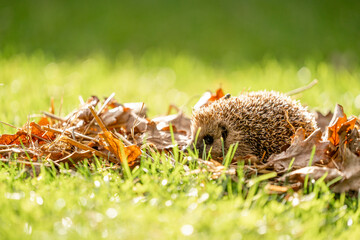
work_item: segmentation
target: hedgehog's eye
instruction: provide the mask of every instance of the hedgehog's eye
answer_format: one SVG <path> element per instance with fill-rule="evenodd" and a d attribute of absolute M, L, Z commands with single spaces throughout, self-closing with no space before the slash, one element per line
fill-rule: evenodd
<path fill-rule="evenodd" d="M 228 133 L 228 132 L 226 128 L 227 127 L 221 126 L 220 125 L 221 135 L 224 141 L 227 137 Z"/>
<path fill-rule="evenodd" d="M 211 145 L 214 141 L 213 137 L 209 135 L 205 135 L 203 139 L 206 145 Z"/>

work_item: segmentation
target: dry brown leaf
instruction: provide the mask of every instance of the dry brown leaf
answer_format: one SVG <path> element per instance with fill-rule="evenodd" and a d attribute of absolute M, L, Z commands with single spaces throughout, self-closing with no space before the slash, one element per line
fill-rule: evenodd
<path fill-rule="evenodd" d="M 86 122 L 90 122 L 93 118 L 93 117 L 89 109 L 89 105 L 90 106 L 94 108 L 99 102 L 99 98 L 95 96 L 91 96 L 86 102 L 83 106 L 81 106 L 80 110 L 76 111 L 75 110 L 78 119 L 84 120 Z M 73 116 L 73 113 L 69 115 L 72 116 Z"/>
<path fill-rule="evenodd" d="M 45 131 L 42 129 L 40 125 L 35 123 L 36 122 L 31 122 L 30 125 L 31 133 L 34 138 L 35 136 L 40 137 L 39 139 L 40 139 L 39 143 L 40 145 L 46 143 L 40 138 L 44 139 L 45 140 L 51 141 L 55 139 L 55 134 L 51 132 Z"/>
<path fill-rule="evenodd" d="M 124 106 L 119 106 L 117 107 L 109 110 L 100 115 L 100 116 L 106 127 L 111 128 L 119 127 L 123 127 L 125 128 L 127 132 L 131 132 L 131 129 L 134 128 L 136 133 L 137 132 L 142 132 L 146 130 L 147 123 L 148 121 L 142 117 L 141 117 L 134 112 L 130 108 L 122 107 Z"/>
<path fill-rule="evenodd" d="M 327 174 L 325 178 L 325 182 L 328 182 L 340 176 L 341 177 L 343 176 L 342 172 L 334 168 L 321 167 L 317 166 L 312 166 L 308 167 L 305 167 L 291 172 L 285 175 L 280 178 L 280 181 L 301 182 L 305 182 L 304 181 L 307 175 L 310 179 L 314 179 L 317 180 L 324 176 L 324 174 Z"/>
<path fill-rule="evenodd" d="M 140 117 L 146 118 L 147 114 L 147 109 L 146 105 L 142 102 L 134 102 L 130 103 L 124 103 L 123 106 L 130 109 L 137 115 L 142 116 Z"/>
<path fill-rule="evenodd" d="M 225 96 L 225 95 L 222 89 L 220 88 L 216 90 L 215 94 L 212 94 L 212 95 L 208 101 L 211 102 L 215 101 Z"/>
<path fill-rule="evenodd" d="M 26 145 L 29 143 L 28 134 L 21 130 L 14 134 L 5 134 L 1 135 L 0 140 L 0 144 L 3 145 L 10 145 L 14 144 L 17 145 L 21 145 L 21 143 L 25 144 Z"/>
<path fill-rule="evenodd" d="M 215 94 L 214 94 L 210 91 L 205 92 L 199 100 L 195 105 L 195 106 L 192 108 L 197 109 L 204 106 L 208 105 L 208 104 L 217 100 L 225 96 L 225 95 L 222 89 L 220 88 L 218 89 L 217 89 Z"/>
<path fill-rule="evenodd" d="M 327 164 L 330 159 L 327 152 L 329 146 L 329 142 L 325 142 L 321 141 L 322 135 L 320 129 L 313 132 L 309 137 L 305 139 L 305 129 L 299 128 L 296 132 L 292 143 L 290 147 L 285 151 L 278 154 L 272 154 L 269 158 L 266 164 L 269 167 L 273 167 L 275 171 L 279 172 L 288 170 L 289 165 L 293 158 L 295 158 L 292 167 L 296 169 L 303 167 L 308 166 L 312 151 L 314 146 L 316 146 L 315 153 L 311 164 Z"/>
<path fill-rule="evenodd" d="M 351 130 L 351 131 L 347 136 L 345 143 L 348 144 L 348 148 L 351 149 L 349 150 L 358 156 L 360 156 L 360 134 L 358 129 L 356 128 L 355 128 Z"/>
<path fill-rule="evenodd" d="M 38 121 L 38 125 L 42 126 L 46 126 L 50 124 L 50 123 L 47 117 L 40 117 L 42 118 Z"/>
<path fill-rule="evenodd" d="M 356 155 L 356 152 L 353 152 L 352 149 L 354 146 L 358 146 L 360 141 L 359 137 L 359 133 L 357 129 L 353 129 L 351 132 L 347 132 L 347 125 L 343 125 L 339 131 L 340 140 L 339 149 L 339 154 L 336 160 L 336 165 L 338 169 L 343 174 L 343 179 L 334 185 L 332 188 L 335 192 L 346 192 L 351 190 L 354 191 L 359 191 L 360 187 L 360 157 Z"/>
<path fill-rule="evenodd" d="M 156 146 L 157 149 L 162 150 L 166 149 L 170 149 L 174 147 L 172 140 L 171 133 L 170 131 L 166 131 L 158 130 L 155 122 L 150 122 L 147 127 L 147 128 L 146 132 L 141 135 L 140 138 L 143 143 L 150 143 Z M 189 140 L 187 136 L 184 132 L 173 132 L 175 143 L 180 147 L 186 146 Z"/>
<path fill-rule="evenodd" d="M 349 120 L 343 110 L 343 108 L 341 105 L 337 104 L 335 108 L 334 114 L 328 128 L 328 134 L 327 136 L 329 141 L 336 147 L 339 143 L 339 136 L 338 132 L 342 126 L 347 125 L 346 131 L 354 128 L 356 123 L 357 119 L 356 117 L 351 117 Z"/>
<path fill-rule="evenodd" d="M 14 144 L 19 145 L 24 144 L 26 147 L 30 142 L 30 138 L 33 142 L 37 141 L 41 145 L 45 143 L 47 142 L 45 141 L 51 141 L 55 139 L 55 135 L 51 132 L 49 132 L 42 130 L 41 126 L 34 122 L 30 122 L 29 126 L 25 126 L 21 129 L 19 129 L 17 133 L 12 135 L 6 134 L 1 135 L 0 140 L 0 144 L 3 145 L 9 145 Z M 30 131 L 29 133 L 26 131 Z"/>
<path fill-rule="evenodd" d="M 330 122 L 331 121 L 333 117 L 333 113 L 330 111 L 325 115 L 318 111 L 317 111 L 313 114 L 315 115 L 315 119 L 317 123 L 317 125 L 323 133 L 324 132 L 326 131 L 328 126 L 329 126 Z"/>
<path fill-rule="evenodd" d="M 343 148 L 341 155 L 343 161 L 341 165 L 339 170 L 341 171 L 343 178 L 340 182 L 336 183 L 332 188 L 333 191 L 338 192 L 346 192 L 351 190 L 355 191 L 359 191 L 360 187 L 360 157 L 357 156 L 353 153 L 347 148 Z"/>
<path fill-rule="evenodd" d="M 327 174 L 325 181 L 328 182 L 336 178 L 342 178 L 330 187 L 335 192 L 359 191 L 360 187 L 360 157 L 356 155 L 356 150 L 354 153 L 352 149 L 350 149 L 360 145 L 359 133 L 357 129 L 352 129 L 352 132 L 348 132 L 350 123 L 346 124 L 344 123 L 338 130 L 339 146 L 332 163 L 327 166 L 321 167 L 315 166 L 309 167 L 305 167 L 289 173 L 280 179 L 283 180 L 289 180 L 292 182 L 303 182 L 307 174 L 312 179 L 316 180 L 320 178 L 325 174 Z"/>
<path fill-rule="evenodd" d="M 190 134 L 191 130 L 190 131 L 191 122 L 190 118 L 186 117 L 182 112 L 179 112 L 179 113 L 171 115 L 158 117 L 151 120 L 157 124 L 157 129 L 160 130 L 165 130 L 169 129 L 169 125 L 171 124 L 174 132 L 181 131 L 185 131 L 186 134 Z"/>
<path fill-rule="evenodd" d="M 129 166 L 133 166 L 135 164 L 135 160 L 141 155 L 141 151 L 139 147 L 135 145 L 128 146 L 126 147 L 121 140 L 118 139 L 114 137 L 113 136 L 110 131 L 106 131 L 103 133 L 98 134 L 103 141 L 102 143 L 105 147 L 107 149 L 111 152 L 122 162 L 126 159 L 129 165 Z M 104 142 L 108 143 L 109 144 L 104 144 Z"/>

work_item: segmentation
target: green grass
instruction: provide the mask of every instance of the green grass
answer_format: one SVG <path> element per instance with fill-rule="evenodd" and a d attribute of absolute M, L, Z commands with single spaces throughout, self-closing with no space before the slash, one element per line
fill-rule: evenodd
<path fill-rule="evenodd" d="M 3 165 L 0 169 L 0 207 L 0 235 L 5 239 L 116 239 L 256 239 L 260 237 L 267 239 L 334 239 L 353 238 L 359 234 L 359 215 L 358 198 L 331 193 L 323 182 L 311 184 L 313 189 L 307 195 L 301 191 L 288 201 L 282 196 L 268 195 L 264 189 L 265 181 L 248 188 L 240 174 L 240 181 L 236 183 L 225 177 L 218 180 L 211 180 L 208 174 L 187 175 L 180 163 L 173 167 L 165 156 L 156 155 L 154 164 L 149 158 L 143 157 L 140 167 L 132 171 L 132 176 L 123 176 L 121 171 L 109 171 L 97 165 L 91 170 L 84 164 L 77 172 L 56 174 L 51 170 L 43 171 L 38 178 L 27 178 L 21 167 Z M 330 64 L 309 62 L 304 66 L 271 60 L 236 68 L 216 68 L 187 55 L 175 55 L 154 52 L 137 58 L 125 53 L 114 62 L 101 55 L 94 55 L 87 59 L 79 60 L 58 61 L 43 54 L 21 55 L 0 59 L 1 99 L 1 120 L 19 126 L 25 122 L 28 116 L 48 109 L 51 96 L 55 99 L 57 114 L 63 97 L 62 116 L 78 105 L 78 94 L 85 98 L 93 94 L 106 97 L 114 91 L 119 102 L 143 101 L 149 106 L 151 116 L 165 113 L 169 104 L 184 105 L 188 114 L 195 101 L 193 97 L 220 86 L 235 95 L 245 90 L 271 89 L 286 91 L 303 86 L 314 78 L 321 80 L 318 85 L 298 96 L 310 109 L 331 110 L 336 102 L 343 104 L 348 114 L 359 114 L 359 69 L 338 69 Z M 14 130 L 1 126 L 3 133 Z M 195 164 L 190 164 L 190 168 L 195 168 Z"/>
<path fill-rule="evenodd" d="M 237 184 L 225 176 L 218 180 L 209 180 L 209 174 L 187 175 L 179 162 L 173 167 L 164 156 L 156 155 L 154 164 L 150 159 L 144 158 L 140 167 L 133 170 L 131 175 L 126 177 L 119 173 L 102 168 L 100 164 L 93 165 L 91 171 L 86 165 L 80 166 L 77 172 L 66 172 L 58 175 L 52 170 L 43 170 L 37 178 L 26 178 L 27 174 L 12 166 L 3 166 L 0 175 L 0 192 L 4 195 L 0 200 L 2 208 L 0 216 L 0 234 L 5 239 L 130 239 L 256 239 L 260 237 L 267 239 L 317 239 L 348 238 L 359 234 L 358 221 L 360 212 L 358 208 L 356 198 L 346 198 L 345 195 L 337 196 L 329 191 L 323 182 L 314 183 L 311 194 L 304 195 L 300 192 L 287 202 L 282 196 L 272 196 L 264 192 L 262 183 L 246 188 L 239 169 L 240 180 Z M 193 163 L 190 168 L 196 167 Z"/>

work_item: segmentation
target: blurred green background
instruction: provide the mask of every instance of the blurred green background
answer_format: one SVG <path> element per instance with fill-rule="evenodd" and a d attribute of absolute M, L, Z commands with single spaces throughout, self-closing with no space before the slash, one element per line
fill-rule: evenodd
<path fill-rule="evenodd" d="M 347 113 L 357 115 L 360 111 L 360 72 L 359 68 L 360 40 L 360 1 L 287 1 L 283 0 L 269 1 L 265 0 L 243 1 L 148 1 L 144 0 L 120 1 L 23 0 L 2 1 L 0 5 L 0 81 L 4 84 L 0 88 L 2 112 L 0 118 L 20 126 L 28 115 L 47 109 L 51 96 L 55 99 L 58 109 L 63 98 L 62 115 L 78 105 L 78 94 L 86 98 L 91 95 L 106 96 L 114 92 L 120 102 L 143 101 L 148 104 L 151 116 L 165 113 L 169 104 L 184 105 L 188 114 L 198 95 L 221 86 L 227 91 L 235 95 L 245 90 L 272 89 L 286 92 L 305 85 L 316 77 L 320 83 L 313 88 L 297 96 L 304 104 L 324 112 L 333 109 L 335 102 L 343 104 Z"/>
<path fill-rule="evenodd" d="M 138 55 L 142 55 L 149 50 L 156 50 L 185 53 L 211 63 L 236 64 L 240 61 L 261 60 L 266 56 L 301 61 L 311 58 L 330 61 L 340 57 L 345 57 L 349 60 L 357 60 L 360 52 L 360 1 L 287 1 L 283 0 L 269 1 L 264 0 L 244 1 L 190 1 L 152 0 L 119 1 L 109 0 L 101 1 L 89 0 L 85 1 L 57 0 L 16 0 L 1 2 L 0 19 L 0 41 L 5 55 L 20 52 L 32 53 L 38 50 L 57 57 L 63 56 L 78 57 L 100 51 L 109 57 L 116 57 L 120 52 L 127 50 Z"/>

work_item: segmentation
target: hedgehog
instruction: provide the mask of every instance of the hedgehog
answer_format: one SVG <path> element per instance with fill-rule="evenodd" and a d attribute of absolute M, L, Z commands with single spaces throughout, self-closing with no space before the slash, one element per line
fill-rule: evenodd
<path fill-rule="evenodd" d="M 284 94 L 273 91 L 260 91 L 256 92 L 248 92 L 236 97 L 231 97 L 228 95 L 207 105 L 194 110 L 191 122 L 191 134 L 190 147 L 192 150 L 197 149 L 201 158 L 204 151 L 211 154 L 212 159 L 221 159 L 232 144 L 239 143 L 235 154 L 236 157 L 244 158 L 254 156 L 264 161 L 273 153 L 279 153 L 291 145 L 291 138 L 298 128 L 303 128 L 307 137 L 317 128 L 314 116 L 298 101 L 292 99 Z"/>

